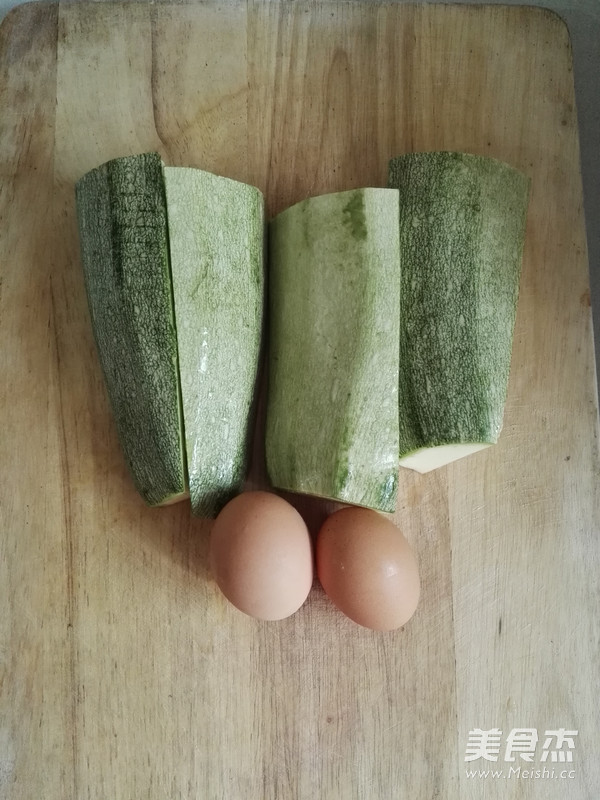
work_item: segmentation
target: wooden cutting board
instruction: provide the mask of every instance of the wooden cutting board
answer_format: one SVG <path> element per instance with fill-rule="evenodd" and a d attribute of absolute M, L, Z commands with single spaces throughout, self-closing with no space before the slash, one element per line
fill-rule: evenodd
<path fill-rule="evenodd" d="M 598 603 L 600 592 L 598 415 L 571 54 L 567 29 L 554 14 L 529 8 L 418 6 L 356 2 L 209 2 L 198 4 L 30 4 L 10 12 L 0 30 L 0 420 L 0 551 L 0 797 L 4 800 L 160 799 L 245 800 L 352 800 L 524 798 L 587 800 L 600 795 L 598 684 Z M 117 443 L 90 330 L 76 236 L 73 182 L 88 169 L 111 157 L 156 148 L 168 164 L 197 166 L 256 184 L 265 192 L 270 215 L 309 195 L 367 185 L 385 185 L 388 158 L 403 151 L 452 148 L 500 157 L 532 176 L 532 192 L 505 428 L 498 446 L 426 476 L 402 471 L 396 520 L 418 553 L 424 587 L 420 609 L 404 630 L 382 635 L 357 627 L 334 609 L 317 584 L 302 611 L 281 623 L 259 623 L 226 604 L 207 571 L 209 523 L 191 519 L 187 505 L 148 510 L 135 494 Z M 494 756 L 464 761 L 477 729 L 500 732 Z M 313 500 L 298 502 L 313 530 L 328 508 Z M 522 733 L 530 761 L 505 750 Z M 577 731 L 560 746 L 545 731 Z M 466 772 L 489 767 L 504 771 L 502 777 Z"/>

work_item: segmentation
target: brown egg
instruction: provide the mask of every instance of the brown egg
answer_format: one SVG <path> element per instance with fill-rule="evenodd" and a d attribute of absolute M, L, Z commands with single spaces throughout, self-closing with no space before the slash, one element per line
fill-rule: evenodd
<path fill-rule="evenodd" d="M 394 630 L 405 624 L 415 612 L 420 594 L 420 583 L 416 559 L 410 545 L 397 527 L 387 518 L 372 510 L 356 507 L 346 507 L 330 515 L 323 524 L 318 535 L 316 549 L 317 573 L 324 590 L 336 606 L 353 621 L 368 628 L 380 631 Z"/>
<path fill-rule="evenodd" d="M 313 558 L 311 540 L 306 524 L 293 506 L 275 494 L 261 491 L 242 493 L 229 502 L 218 515 L 212 530 L 210 542 L 210 560 L 212 572 L 222 592 L 233 605 L 246 614 L 261 620 L 278 620 L 290 616 L 302 606 L 310 591 L 313 579 Z"/>

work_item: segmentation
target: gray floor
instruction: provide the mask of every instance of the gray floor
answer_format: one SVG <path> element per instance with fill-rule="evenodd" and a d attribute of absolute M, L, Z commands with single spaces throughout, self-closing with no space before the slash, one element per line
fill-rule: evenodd
<path fill-rule="evenodd" d="M 534 0 L 527 3 L 522 0 L 493 0 L 489 4 L 522 5 L 537 5 L 553 10 L 565 20 L 570 32 L 573 50 L 575 83 L 579 123 L 583 186 L 589 257 L 592 304 L 594 316 L 597 363 L 600 363 L 600 0 Z M 0 20 L 9 9 L 19 4 L 19 0 L 0 0 Z M 479 4 L 476 0 L 459 0 L 463 3 L 472 5 Z"/>

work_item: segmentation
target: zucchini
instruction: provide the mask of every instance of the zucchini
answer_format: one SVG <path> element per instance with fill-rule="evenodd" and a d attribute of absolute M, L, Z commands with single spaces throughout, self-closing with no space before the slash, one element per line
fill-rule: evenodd
<path fill-rule="evenodd" d="M 164 174 L 167 203 L 170 253 L 190 494 L 193 514 L 213 518 L 229 500 L 241 490 L 247 469 L 261 344 L 264 283 L 263 262 L 264 215 L 262 194 L 255 187 L 197 169 L 165 166 Z"/>
<path fill-rule="evenodd" d="M 268 396 L 265 445 L 268 476 L 275 487 L 388 511 L 395 511 L 398 473 L 398 365 L 399 349 L 398 192 L 387 189 L 365 188 L 307 199 L 281 212 L 270 224 Z"/>
<path fill-rule="evenodd" d="M 177 350 L 168 257 L 167 218 L 161 159 L 155 153 L 115 159 L 87 173 L 76 183 L 76 201 L 84 278 L 94 336 L 122 448 L 136 487 L 149 506 L 179 501 L 187 496 L 186 476 L 180 405 Z"/>
<path fill-rule="evenodd" d="M 399 399 L 400 465 L 424 473 L 497 442 L 502 427 L 511 357 L 513 331 L 517 304 L 529 190 L 529 178 L 497 159 L 461 153 L 430 152 L 404 155 L 391 159 L 388 186 L 399 189 L 400 270 L 401 274 Z"/>

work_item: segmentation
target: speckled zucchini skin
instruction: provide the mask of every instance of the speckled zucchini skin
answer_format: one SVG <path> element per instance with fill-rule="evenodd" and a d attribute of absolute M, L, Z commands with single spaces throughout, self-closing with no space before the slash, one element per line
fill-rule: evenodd
<path fill-rule="evenodd" d="M 403 155 L 390 161 L 389 186 L 399 189 L 400 270 L 401 274 L 399 399 L 400 419 L 400 457 L 424 447 L 462 443 L 496 443 L 502 427 L 511 357 L 513 333 L 518 296 L 529 189 L 528 177 L 497 159 L 461 153 L 431 152 Z"/>
<path fill-rule="evenodd" d="M 248 466 L 255 394 L 259 365 L 263 319 L 264 287 L 263 247 L 264 235 L 263 195 L 255 187 L 197 169 L 164 167 L 167 202 L 171 265 L 176 320 L 190 495 L 193 514 L 210 518 L 216 516 L 226 502 L 241 490 Z"/>
<path fill-rule="evenodd" d="M 399 338 L 398 193 L 387 189 L 361 189 L 308 199 L 280 213 L 270 224 L 268 400 L 266 426 L 266 459 L 269 478 L 277 488 L 317 495 L 392 513 L 396 506 L 398 467 L 398 344 Z"/>
<path fill-rule="evenodd" d="M 148 504 L 157 505 L 172 502 L 187 496 L 180 408 L 177 348 L 168 258 L 167 219 L 161 160 L 155 153 L 115 159 L 87 173 L 76 183 L 76 199 L 83 269 L 93 331 L 122 448 L 137 489 Z"/>

